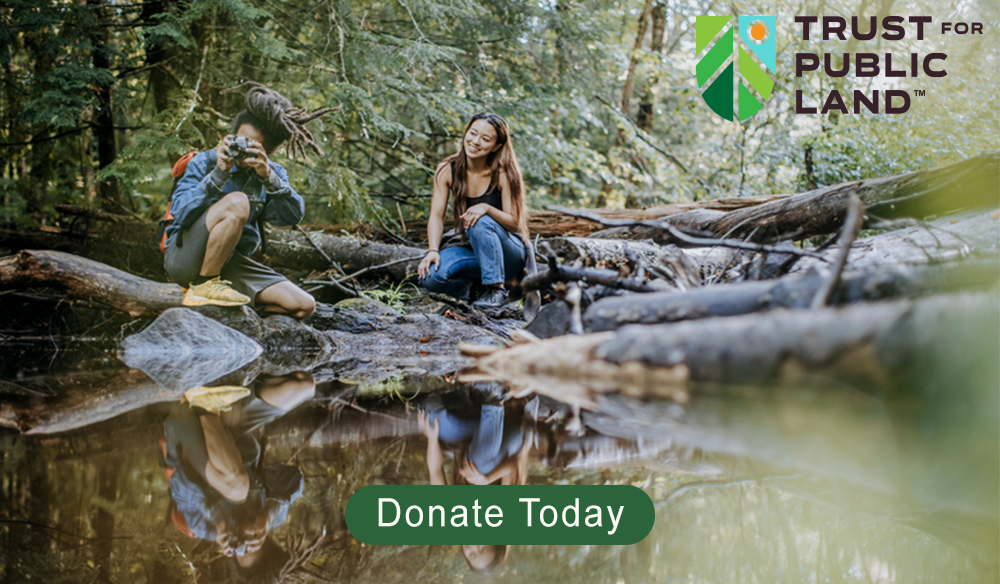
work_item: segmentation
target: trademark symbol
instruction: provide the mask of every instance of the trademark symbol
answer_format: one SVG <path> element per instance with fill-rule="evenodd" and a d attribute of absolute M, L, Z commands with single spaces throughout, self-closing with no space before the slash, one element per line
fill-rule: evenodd
<path fill-rule="evenodd" d="M 925 96 L 925 90 L 921 90 L 917 89 L 919 90 L 914 90 L 914 95 L 917 96 Z"/>

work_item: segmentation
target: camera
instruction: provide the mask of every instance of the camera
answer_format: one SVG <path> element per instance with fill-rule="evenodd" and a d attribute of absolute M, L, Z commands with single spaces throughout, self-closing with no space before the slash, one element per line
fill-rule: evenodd
<path fill-rule="evenodd" d="M 256 155 L 246 150 L 249 146 L 247 138 L 243 136 L 236 136 L 229 145 L 229 154 L 235 162 L 239 162 L 249 158 L 256 158 Z"/>

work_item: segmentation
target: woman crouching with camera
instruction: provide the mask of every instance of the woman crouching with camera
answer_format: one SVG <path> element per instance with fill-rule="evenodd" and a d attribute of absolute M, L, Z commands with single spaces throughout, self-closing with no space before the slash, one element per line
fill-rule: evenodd
<path fill-rule="evenodd" d="M 469 298 L 471 283 L 480 282 L 488 289 L 473 305 L 488 308 L 503 306 L 508 300 L 507 286 L 518 279 L 527 262 L 530 243 L 527 227 L 527 209 L 522 175 L 513 148 L 507 123 L 499 116 L 490 112 L 475 115 L 464 130 L 461 151 L 450 156 L 438 165 L 434 178 L 431 210 L 428 225 L 428 253 L 418 266 L 419 283 L 424 288 L 465 300 Z M 443 239 L 443 226 L 449 195 L 451 195 L 455 230 Z"/>

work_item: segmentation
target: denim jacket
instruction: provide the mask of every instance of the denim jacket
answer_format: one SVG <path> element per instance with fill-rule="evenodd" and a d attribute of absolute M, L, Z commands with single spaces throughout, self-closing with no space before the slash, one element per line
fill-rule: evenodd
<path fill-rule="evenodd" d="M 290 187 L 285 168 L 274 162 L 270 162 L 271 174 L 267 181 L 261 180 L 253 169 L 234 166 L 228 173 L 215 166 L 216 154 L 215 149 L 198 154 L 190 160 L 184 175 L 178 182 L 172 198 L 171 211 L 175 221 L 167 227 L 168 245 L 173 245 L 181 232 L 187 229 L 213 204 L 227 194 L 237 191 L 245 192 L 250 202 L 251 211 L 236 248 L 242 255 L 251 256 L 262 242 L 258 224 L 262 220 L 277 226 L 296 225 L 304 216 L 305 206 L 303 198 Z"/>

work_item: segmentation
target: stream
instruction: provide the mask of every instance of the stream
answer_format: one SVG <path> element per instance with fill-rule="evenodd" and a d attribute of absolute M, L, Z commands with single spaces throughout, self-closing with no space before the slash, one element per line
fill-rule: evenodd
<path fill-rule="evenodd" d="M 296 576 L 306 582 L 466 582 L 480 578 L 464 546 L 367 546 L 352 538 L 345 525 L 344 508 L 353 491 L 370 484 L 429 484 L 428 440 L 419 421 L 422 413 L 438 419 L 446 482 L 463 482 L 470 460 L 485 474 L 505 460 L 518 461 L 512 482 L 526 484 L 629 484 L 646 490 L 658 513 L 650 536 L 632 546 L 512 546 L 490 550 L 488 579 L 507 582 L 751 582 L 965 583 L 998 581 L 998 514 L 998 403 L 995 361 L 939 392 L 930 386 L 900 399 L 817 381 L 798 388 L 724 387 L 698 392 L 687 405 L 606 394 L 577 421 L 569 407 L 546 397 L 499 402 L 502 388 L 488 384 L 463 385 L 442 377 L 393 376 L 371 385 L 319 380 L 304 370 L 260 377 L 246 384 L 252 392 L 218 417 L 175 401 L 163 401 L 68 431 L 41 435 L 0 433 L 0 582 L 234 582 L 245 570 L 209 536 L 219 508 L 204 491 L 204 477 L 186 467 L 210 418 L 228 431 L 251 478 L 247 503 L 228 510 L 236 522 L 268 516 L 265 530 L 226 543 L 242 553 L 261 545 L 279 560 L 302 559 Z M 42 406 L 63 392 L 95 391 L 110 379 L 144 388 L 155 382 L 116 358 L 116 342 L 106 339 L 81 339 L 69 348 L 43 339 L 5 340 L 0 375 L 0 401 Z"/>

